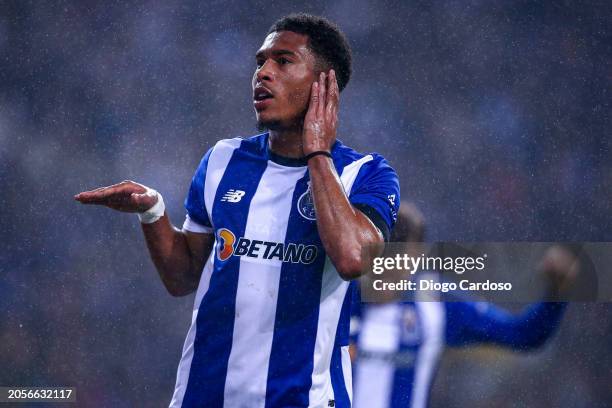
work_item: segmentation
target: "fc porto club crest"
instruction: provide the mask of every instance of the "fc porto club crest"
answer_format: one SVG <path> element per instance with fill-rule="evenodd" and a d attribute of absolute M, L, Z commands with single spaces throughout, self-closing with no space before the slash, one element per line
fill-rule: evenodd
<path fill-rule="evenodd" d="M 312 221 L 316 220 L 316 216 L 314 204 L 312 197 L 311 190 L 311 184 L 309 180 L 307 189 L 299 198 L 297 202 L 297 208 L 301 216 L 308 220 Z"/>

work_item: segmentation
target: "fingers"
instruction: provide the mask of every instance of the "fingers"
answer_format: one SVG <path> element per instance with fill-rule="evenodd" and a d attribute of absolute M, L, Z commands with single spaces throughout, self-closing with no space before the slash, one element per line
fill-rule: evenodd
<path fill-rule="evenodd" d="M 79 201 L 87 197 L 91 196 L 91 195 L 109 187 L 101 187 L 93 190 L 87 191 L 82 192 L 75 195 L 74 198 Z"/>
<path fill-rule="evenodd" d="M 103 187 L 88 191 L 77 194 L 74 198 L 84 204 L 95 204 L 102 203 L 110 196 L 116 195 L 120 190 L 123 187 L 119 185 L 115 185 L 111 186 Z"/>
<path fill-rule="evenodd" d="M 84 204 L 103 204 L 107 205 L 118 200 L 122 197 L 128 196 L 132 193 L 142 193 L 146 191 L 146 188 L 140 184 L 129 181 L 123 181 L 123 182 L 113 185 L 105 187 L 101 187 L 93 190 L 80 193 L 74 196 L 74 199 Z"/>
<path fill-rule="evenodd" d="M 97 203 L 106 188 L 107 189 L 111 187 L 102 187 L 96 189 L 79 193 L 73 197 L 74 199 L 84 204 L 90 204 Z"/>
<path fill-rule="evenodd" d="M 339 90 L 335 72 L 332 68 L 328 74 L 321 72 L 317 80 L 312 84 L 309 108 L 308 113 L 314 113 L 318 119 L 334 120 L 337 114 L 339 99 Z"/>
<path fill-rule="evenodd" d="M 318 109 L 319 103 L 319 88 L 318 90 L 319 83 L 316 81 L 314 81 L 311 87 L 310 101 L 308 110 L 306 116 L 308 118 L 314 118 L 312 117 L 316 115 Z"/>
<path fill-rule="evenodd" d="M 317 112 L 317 117 L 321 119 L 324 118 L 326 104 L 327 98 L 326 75 L 324 72 L 321 72 L 319 76 L 319 83 L 318 87 L 319 91 L 319 100 Z"/>
<path fill-rule="evenodd" d="M 336 120 L 339 101 L 339 90 L 336 75 L 334 70 L 332 69 L 329 74 L 328 81 L 328 90 L 326 112 L 325 112 L 327 120 L 332 121 Z"/>
<path fill-rule="evenodd" d="M 308 110 L 304 119 L 303 150 L 305 154 L 316 151 L 329 151 L 335 140 L 337 122 L 338 88 L 335 73 L 332 69 L 328 74 L 322 71 L 312 85 Z"/>

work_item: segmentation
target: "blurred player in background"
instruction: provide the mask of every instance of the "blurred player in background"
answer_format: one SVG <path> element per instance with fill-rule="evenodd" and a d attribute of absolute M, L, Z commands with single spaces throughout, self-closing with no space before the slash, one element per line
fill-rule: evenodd
<path fill-rule="evenodd" d="M 427 406 L 430 390 L 444 346 L 457 347 L 484 343 L 495 344 L 517 350 L 527 350 L 539 347 L 552 335 L 562 319 L 566 304 L 562 302 L 543 302 L 530 305 L 522 313 L 514 315 L 490 303 L 469 301 L 436 302 L 430 301 L 406 301 L 399 299 L 391 299 L 384 303 L 360 303 L 357 282 L 353 282 L 355 296 L 352 308 L 351 337 L 356 347 L 351 345 L 351 353 L 355 361 L 355 385 L 354 408 L 391 408 L 406 407 L 417 408 Z M 548 299 L 555 299 L 561 291 L 570 286 L 578 273 L 576 259 L 567 251 L 559 247 L 552 247 L 547 251 L 540 265 L 541 272 L 548 278 L 550 291 Z M 397 224 L 392 234 L 392 242 L 418 243 L 424 240 L 424 222 L 422 214 L 413 204 L 402 202 L 398 215 Z M 414 250 L 415 244 L 407 246 L 407 251 Z"/>
<path fill-rule="evenodd" d="M 206 153 L 196 171 L 184 205 L 188 214 L 181 230 L 174 227 L 165 212 L 161 194 L 131 180 L 79 194 L 75 198 L 82 203 L 104 205 L 123 212 L 138 212 L 150 254 L 165 286 L 176 297 L 196 292 L 192 323 L 185 342 L 171 407 L 349 407 L 352 394 L 350 360 L 348 354 L 349 280 L 358 277 L 362 269 L 362 247 L 386 240 L 395 221 L 400 188 L 396 173 L 379 154 L 361 155 L 336 140 L 339 94 L 350 79 L 351 55 L 346 39 L 336 26 L 324 19 L 308 15 L 292 15 L 275 22 L 255 56 L 256 66 L 252 81 L 254 106 L 259 127 L 268 131 L 247 139 L 223 139 Z"/>

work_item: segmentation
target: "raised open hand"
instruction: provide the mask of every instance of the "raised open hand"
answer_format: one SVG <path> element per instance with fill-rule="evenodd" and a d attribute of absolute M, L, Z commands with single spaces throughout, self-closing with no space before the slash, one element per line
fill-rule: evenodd
<path fill-rule="evenodd" d="M 309 107 L 304 120 L 303 135 L 303 153 L 306 155 L 318 151 L 325 151 L 330 152 L 336 138 L 336 134 L 338 118 L 339 90 L 334 70 L 330 70 L 329 76 L 322 72 L 319 77 L 319 79 L 312 84 Z"/>
<path fill-rule="evenodd" d="M 98 188 L 94 190 L 82 192 L 74 196 L 74 199 L 84 204 L 90 204 L 103 205 L 116 210 L 124 212 L 141 213 L 151 208 L 157 203 L 158 197 L 156 192 L 141 184 L 127 180 L 114 185 Z"/>

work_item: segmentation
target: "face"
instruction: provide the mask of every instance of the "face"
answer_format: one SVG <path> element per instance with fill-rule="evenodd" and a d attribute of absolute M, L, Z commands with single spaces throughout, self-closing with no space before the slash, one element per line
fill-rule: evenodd
<path fill-rule="evenodd" d="M 308 47 L 308 36 L 287 31 L 281 31 L 269 34 L 256 54 L 256 62 L 257 66 L 252 81 L 254 106 L 259 127 L 274 130 L 291 128 L 299 124 L 303 119 L 308 107 L 311 85 L 316 80 L 315 63 L 315 57 Z"/>

